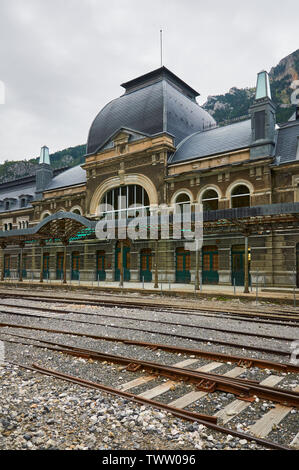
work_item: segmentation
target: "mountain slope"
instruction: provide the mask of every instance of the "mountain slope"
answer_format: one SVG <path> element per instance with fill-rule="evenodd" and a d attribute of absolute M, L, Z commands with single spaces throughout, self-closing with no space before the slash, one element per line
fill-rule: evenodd
<path fill-rule="evenodd" d="M 277 106 L 277 123 L 286 122 L 294 112 L 294 107 L 291 103 L 290 98 L 293 91 L 291 85 L 294 80 L 299 80 L 299 49 L 281 60 L 277 66 L 271 68 L 269 74 L 271 86 L 272 99 Z M 241 89 L 234 87 L 223 95 L 209 96 L 206 102 L 203 106 L 209 113 L 213 115 L 218 124 L 222 125 L 231 120 L 248 114 L 249 107 L 253 103 L 255 92 L 255 88 L 245 88 Z"/>

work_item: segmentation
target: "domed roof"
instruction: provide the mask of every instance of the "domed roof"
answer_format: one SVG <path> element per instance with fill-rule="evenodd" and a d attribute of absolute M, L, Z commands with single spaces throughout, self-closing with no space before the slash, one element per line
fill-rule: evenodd
<path fill-rule="evenodd" d="M 212 116 L 200 107 L 196 101 L 197 92 L 166 68 L 162 67 L 147 74 L 122 84 L 126 91 L 123 95 L 107 104 L 99 113 L 93 122 L 89 132 L 87 147 L 87 154 L 92 154 L 97 152 L 115 132 L 124 127 L 149 135 L 153 135 L 162 132 L 167 132 L 173 135 L 176 145 L 189 135 L 215 125 L 215 121 Z"/>

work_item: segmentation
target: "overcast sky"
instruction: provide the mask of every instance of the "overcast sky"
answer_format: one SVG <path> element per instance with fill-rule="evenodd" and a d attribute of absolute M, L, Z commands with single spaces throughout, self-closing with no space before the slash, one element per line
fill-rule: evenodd
<path fill-rule="evenodd" d="M 255 85 L 257 71 L 264 69 L 268 70 L 281 59 L 299 47 L 298 25 L 299 17 L 299 0 L 225 0 L 56 0 L 0 0 L 0 80 L 5 84 L 6 96 L 5 104 L 0 104 L 0 162 L 6 160 L 30 158 L 37 156 L 42 145 L 48 145 L 51 152 L 86 142 L 89 128 L 95 116 L 107 102 L 123 93 L 120 84 L 160 66 L 159 29 L 164 29 L 164 65 L 202 94 L 198 100 L 200 105 L 204 103 L 208 95 L 223 93 L 233 86 L 242 87 Z"/>

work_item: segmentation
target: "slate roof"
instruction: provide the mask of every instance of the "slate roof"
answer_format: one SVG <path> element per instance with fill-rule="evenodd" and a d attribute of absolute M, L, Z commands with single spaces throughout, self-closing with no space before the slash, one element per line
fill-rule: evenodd
<path fill-rule="evenodd" d="M 229 125 L 215 128 L 200 132 L 197 132 L 184 139 L 177 148 L 176 152 L 170 157 L 169 162 L 170 164 L 182 162 L 186 160 L 201 158 L 220 153 L 223 153 L 249 147 L 251 140 L 251 119 L 242 121 Z"/>
<path fill-rule="evenodd" d="M 107 104 L 99 113 L 92 124 L 89 133 L 87 145 L 87 154 L 95 153 L 117 129 L 124 127 L 146 134 L 153 135 L 162 132 L 167 132 L 174 136 L 176 146 L 188 135 L 201 130 L 205 127 L 215 125 L 215 121 L 210 114 L 198 105 L 194 98 L 199 94 L 164 67 L 155 71 L 133 80 L 122 85 L 127 88 L 125 94 Z"/>
<path fill-rule="evenodd" d="M 0 201 L 4 201 L 6 199 L 16 199 L 15 204 L 9 209 L 14 210 L 21 209 L 21 197 L 27 195 L 34 197 L 35 195 L 35 184 L 17 184 L 8 188 L 6 184 L 2 189 L 0 185 Z M 4 209 L 4 205 L 0 205 L 0 212 L 10 212 Z M 30 201 L 28 201 L 27 207 L 31 207 Z"/>
<path fill-rule="evenodd" d="M 64 187 L 72 186 L 85 183 L 86 181 L 86 171 L 82 169 L 80 165 L 71 168 L 59 174 L 52 179 L 50 183 L 45 190 L 52 190 Z"/>
<path fill-rule="evenodd" d="M 299 144 L 299 120 L 295 121 L 292 121 L 284 125 L 279 128 L 278 133 L 276 149 L 275 153 L 276 159 L 276 164 L 281 164 L 289 162 L 296 160 L 297 149 Z"/>

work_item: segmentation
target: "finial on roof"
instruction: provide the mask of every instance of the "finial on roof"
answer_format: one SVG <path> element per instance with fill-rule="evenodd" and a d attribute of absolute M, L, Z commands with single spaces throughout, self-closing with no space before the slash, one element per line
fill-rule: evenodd
<path fill-rule="evenodd" d="M 270 87 L 269 76 L 267 72 L 266 71 L 262 71 L 258 73 L 257 78 L 256 92 L 255 96 L 255 100 L 257 100 L 265 98 L 270 98 L 271 100 L 271 92 Z"/>
<path fill-rule="evenodd" d="M 40 157 L 39 160 L 39 164 L 46 164 L 50 165 L 50 163 L 49 148 L 46 146 L 42 146 L 44 147 L 41 147 Z"/>

